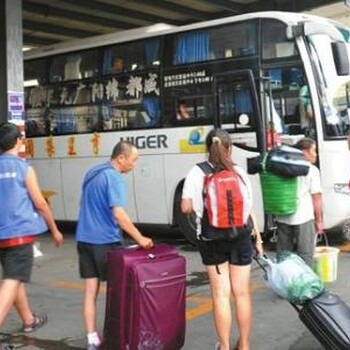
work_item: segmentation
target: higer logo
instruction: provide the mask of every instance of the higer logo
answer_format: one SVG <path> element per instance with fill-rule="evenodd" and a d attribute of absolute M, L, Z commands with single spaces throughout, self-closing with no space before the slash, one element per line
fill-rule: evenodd
<path fill-rule="evenodd" d="M 167 140 L 167 136 L 163 134 L 159 134 L 161 135 L 157 135 L 143 136 L 145 135 L 138 136 L 122 137 L 121 140 L 126 140 L 130 142 L 134 145 L 139 149 L 155 149 L 168 148 Z"/>

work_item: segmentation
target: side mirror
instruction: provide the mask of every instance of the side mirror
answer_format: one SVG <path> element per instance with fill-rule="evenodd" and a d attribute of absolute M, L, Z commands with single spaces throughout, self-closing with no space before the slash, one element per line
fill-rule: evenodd
<path fill-rule="evenodd" d="M 347 48 L 345 43 L 343 42 L 332 42 L 332 51 L 337 73 L 340 77 L 341 76 L 349 75 L 349 61 Z"/>

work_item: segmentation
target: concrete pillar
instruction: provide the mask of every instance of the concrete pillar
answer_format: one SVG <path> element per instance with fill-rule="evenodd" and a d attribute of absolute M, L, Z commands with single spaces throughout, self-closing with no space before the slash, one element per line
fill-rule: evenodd
<path fill-rule="evenodd" d="M 22 33 L 22 0 L 0 0 L 0 122 L 9 121 L 16 123 L 22 130 L 24 123 L 24 107 L 23 84 L 23 59 L 22 48 L 23 44 Z"/>

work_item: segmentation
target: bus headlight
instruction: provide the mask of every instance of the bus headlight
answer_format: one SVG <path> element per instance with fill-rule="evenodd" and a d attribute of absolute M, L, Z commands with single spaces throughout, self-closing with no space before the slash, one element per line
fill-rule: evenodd
<path fill-rule="evenodd" d="M 341 194 L 350 195 L 350 189 L 348 184 L 342 183 L 337 183 L 339 184 L 334 184 L 334 191 L 337 193 Z"/>

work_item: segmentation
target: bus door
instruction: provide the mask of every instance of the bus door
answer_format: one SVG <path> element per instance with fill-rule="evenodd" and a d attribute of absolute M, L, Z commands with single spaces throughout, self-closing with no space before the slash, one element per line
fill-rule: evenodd
<path fill-rule="evenodd" d="M 214 85 L 217 109 L 216 118 L 217 126 L 226 130 L 232 135 L 233 145 L 247 152 L 260 152 L 264 150 L 264 146 L 265 124 L 262 120 L 258 100 L 258 96 L 253 74 L 252 70 L 240 70 L 214 75 Z"/>
<path fill-rule="evenodd" d="M 216 113 L 216 117 L 217 126 L 228 131 L 231 136 L 233 144 L 233 161 L 244 169 L 247 170 L 247 159 L 256 156 L 266 148 L 264 146 L 265 124 L 262 119 L 258 102 L 258 96 L 253 74 L 251 70 L 240 70 L 214 76 L 214 84 L 217 108 Z M 260 227 L 264 227 L 263 205 L 261 196 L 259 176 L 252 176 L 251 180 L 254 196 L 254 207 Z"/>

